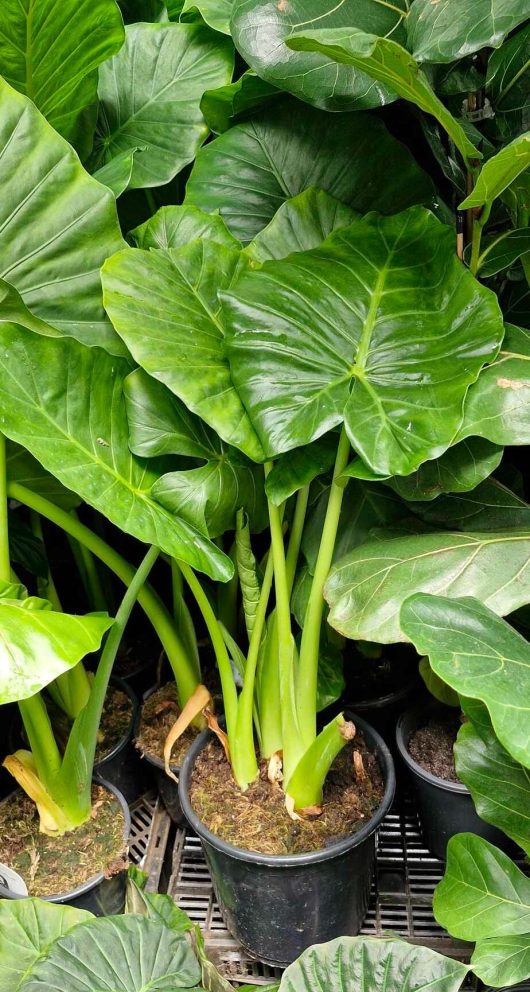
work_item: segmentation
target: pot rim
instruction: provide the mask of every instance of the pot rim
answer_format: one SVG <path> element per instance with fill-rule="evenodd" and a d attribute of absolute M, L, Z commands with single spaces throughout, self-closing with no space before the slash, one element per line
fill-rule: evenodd
<path fill-rule="evenodd" d="M 412 733 L 410 729 L 405 740 L 405 725 L 411 718 L 414 722 L 425 713 L 429 714 L 443 709 L 442 705 L 436 706 L 434 701 L 428 701 L 427 706 L 422 707 L 417 704 L 407 709 L 399 716 L 396 726 L 396 744 L 401 758 L 410 770 L 420 778 L 441 790 L 462 795 L 470 795 L 468 788 L 461 781 L 453 782 L 434 775 L 422 767 L 412 756 L 408 750 L 408 741 Z M 417 729 L 417 723 L 413 729 Z"/>
<path fill-rule="evenodd" d="M 136 716 L 133 735 L 133 742 L 135 747 L 142 759 L 158 770 L 165 772 L 165 764 L 163 760 L 156 755 L 152 754 L 144 749 L 139 742 L 138 737 L 143 707 L 149 698 L 156 692 L 169 683 L 166 682 L 161 685 L 156 683 L 145 692 L 137 708 Z M 178 776 L 181 766 L 172 763 L 170 766 L 171 771 Z"/>
<path fill-rule="evenodd" d="M 362 843 L 374 834 L 391 806 L 394 796 L 396 783 L 394 765 L 390 751 L 380 735 L 362 718 L 352 713 L 352 718 L 367 740 L 368 745 L 375 750 L 382 769 L 385 781 L 384 793 L 379 806 L 370 819 L 360 830 L 319 850 L 293 855 L 269 855 L 244 849 L 231 844 L 216 835 L 205 826 L 192 808 L 188 795 L 189 783 L 195 759 L 206 744 L 214 736 L 210 730 L 203 731 L 188 749 L 180 770 L 179 783 L 179 795 L 182 808 L 188 822 L 200 838 L 222 853 L 235 859 L 273 868 L 301 867 L 316 864 L 339 856 Z"/>
<path fill-rule="evenodd" d="M 373 710 L 378 710 L 389 704 L 403 702 L 414 688 L 421 688 L 416 677 L 412 677 L 408 682 L 394 690 L 384 695 L 360 698 L 351 707 L 346 700 L 343 709 L 345 711 L 356 711 L 368 713 Z"/>
<path fill-rule="evenodd" d="M 59 903 L 66 903 L 79 897 L 86 894 L 106 879 L 106 874 L 102 871 L 92 876 L 74 889 L 63 893 L 55 893 L 49 896 L 39 896 L 44 902 Z M 93 783 L 102 786 L 112 793 L 118 801 L 121 807 L 124 818 L 124 838 L 127 849 L 131 826 L 131 817 L 129 807 L 122 793 L 112 784 L 103 779 L 101 776 L 94 774 Z M 6 801 L 13 793 L 0 802 Z M 19 898 L 33 898 L 29 896 L 23 896 Z"/>
<path fill-rule="evenodd" d="M 100 768 L 104 775 L 105 765 L 111 761 L 116 757 L 131 743 L 133 739 L 138 718 L 139 706 L 139 701 L 138 697 L 132 688 L 124 680 L 117 676 L 111 676 L 110 685 L 127 695 L 131 702 L 132 706 L 132 710 L 131 719 L 128 728 L 112 749 L 98 761 L 94 762 L 93 775 L 99 774 Z"/>

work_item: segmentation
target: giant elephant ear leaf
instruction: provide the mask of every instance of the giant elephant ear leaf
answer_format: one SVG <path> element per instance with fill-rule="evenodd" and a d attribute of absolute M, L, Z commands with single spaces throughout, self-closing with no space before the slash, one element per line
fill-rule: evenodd
<path fill-rule="evenodd" d="M 187 185 L 185 202 L 209 212 L 219 211 L 233 234 L 241 241 L 249 242 L 266 226 L 282 203 L 310 187 L 320 188 L 362 214 L 372 208 L 391 215 L 414 203 L 428 202 L 432 197 L 433 189 L 430 179 L 418 166 L 406 148 L 389 134 L 382 122 L 374 117 L 356 114 L 333 115 L 303 106 L 296 101 L 286 100 L 280 104 L 230 129 L 200 150 Z"/>
<path fill-rule="evenodd" d="M 149 492 L 166 465 L 150 465 L 130 453 L 122 382 L 130 371 L 129 362 L 114 358 L 100 348 L 88 348 L 71 338 L 46 337 L 26 329 L 22 311 L 18 322 L 0 325 L 0 412 L 3 433 L 26 449 L 67 487 L 104 514 L 111 522 L 144 542 L 155 545 L 174 557 L 180 558 L 216 578 L 228 579 L 234 570 L 229 560 L 185 521 L 174 516 L 153 500 Z"/>
<path fill-rule="evenodd" d="M 205 89 L 221 86 L 231 79 L 233 57 L 231 43 L 199 24 L 150 24 L 144 23 L 127 26 L 125 44 L 117 55 L 100 68 L 98 91 L 100 107 L 94 152 L 91 158 L 91 168 L 99 168 L 126 150 L 136 149 L 128 188 L 151 187 L 166 184 L 187 164 L 193 160 L 208 131 L 200 109 L 200 100 Z"/>
<path fill-rule="evenodd" d="M 120 49 L 124 39 L 123 21 L 116 0 L 92 0 L 88 3 L 81 3 L 77 0 L 63 0 L 58 4 L 52 0 L 4 0 L 2 7 L 2 31 L 0 35 L 0 71 L 8 83 L 31 100 L 57 131 L 84 153 L 90 152 L 93 130 L 81 115 L 97 100 L 97 67 Z"/>
<path fill-rule="evenodd" d="M 18 986 L 17 992 L 62 992 L 66 988 L 71 992 L 100 992 L 105 989 L 121 992 L 144 992 L 148 989 L 184 990 L 196 987 L 200 981 L 201 971 L 191 946 L 183 933 L 176 932 L 159 920 L 137 915 L 124 915 L 90 920 L 74 928 L 54 942 L 47 953 L 35 961 Z"/>
<path fill-rule="evenodd" d="M 159 249 L 178 248 L 200 238 L 207 238 L 229 247 L 235 248 L 240 247 L 239 242 L 230 233 L 223 220 L 219 215 L 206 213 L 195 207 L 170 205 L 162 207 L 148 220 L 131 231 L 129 235 L 136 247 L 146 249 L 152 248 Z"/>
<path fill-rule="evenodd" d="M 112 619 L 104 615 L 74 616 L 63 613 L 53 612 L 49 603 L 36 597 L 25 598 L 22 589 L 6 583 L 0 583 L 0 704 L 23 700 L 38 692 L 60 675 L 72 668 L 86 655 L 99 649 L 103 635 L 113 623 Z"/>
<path fill-rule="evenodd" d="M 207 25 L 214 30 L 223 34 L 230 35 L 230 20 L 233 4 L 233 0 L 184 0 L 179 20 L 183 21 L 200 15 Z"/>
<path fill-rule="evenodd" d="M 435 3 L 430 0 L 415 0 L 407 19 L 408 44 L 417 60 L 421 62 L 447 63 L 471 54 L 483 48 L 498 48 L 508 33 L 528 18 L 528 8 L 526 0 L 508 0 L 501 4 L 494 0 L 439 0 Z"/>
<path fill-rule="evenodd" d="M 406 601 L 401 609 L 400 620 L 402 629 L 420 653 L 428 655 L 434 672 L 461 695 L 478 699 L 486 705 L 497 737 L 510 754 L 525 767 L 530 768 L 530 745 L 528 731 L 530 720 L 530 645 L 521 635 L 478 600 L 470 597 L 455 599 L 419 594 Z"/>
<path fill-rule="evenodd" d="M 88 344 L 101 345 L 117 355 L 126 351 L 103 311 L 99 269 L 106 257 L 124 246 L 119 227 L 113 193 L 86 174 L 70 145 L 55 132 L 29 99 L 18 93 L 0 78 L 0 185 L 2 192 L 0 203 L 0 277 L 19 291 L 30 310 L 62 332 Z"/>
<path fill-rule="evenodd" d="M 56 940 L 63 936 L 78 924 L 91 919 L 93 915 L 87 911 L 67 906 L 53 904 L 34 898 L 0 901 L 0 992 L 16 992 L 23 977 L 41 955 L 45 955 Z"/>
<path fill-rule="evenodd" d="M 349 66 L 366 73 L 372 78 L 436 118 L 445 130 L 461 153 L 464 160 L 481 157 L 481 153 L 473 145 L 460 125 L 434 93 L 427 78 L 404 47 L 391 38 L 377 36 L 353 29 L 337 28 L 333 30 L 322 29 L 320 25 L 317 31 L 307 30 L 305 25 L 286 42 L 294 51 L 317 52 L 340 66 Z"/>
<path fill-rule="evenodd" d="M 518 176 L 530 167 L 530 133 L 525 133 L 515 139 L 487 161 L 482 167 L 475 185 L 472 191 L 459 206 L 460 210 L 478 207 L 490 207 L 494 200 L 504 192 Z"/>
<path fill-rule="evenodd" d="M 502 318 L 494 295 L 479 284 L 455 257 L 452 232 L 424 208 L 416 207 L 390 218 L 372 214 L 333 234 L 320 248 L 265 263 L 261 268 L 241 272 L 236 283 L 223 295 L 229 357 L 233 381 L 269 457 L 305 445 L 343 421 L 356 453 L 379 475 L 410 475 L 423 461 L 438 456 L 449 446 L 461 422 L 463 401 L 468 385 L 477 378 L 483 364 L 496 356 L 503 334 Z"/>
<path fill-rule="evenodd" d="M 355 211 L 324 191 L 313 188 L 309 188 L 281 205 L 268 225 L 247 246 L 246 252 L 259 262 L 283 258 L 292 253 L 311 249 L 318 246 L 334 231 L 350 225 L 358 216 Z"/>
<path fill-rule="evenodd" d="M 407 0 L 399 0 L 391 4 L 383 4 L 373 0 L 358 0 L 353 4 L 338 4 L 332 0 L 292 0 L 288 3 L 271 3 L 266 0 L 234 0 L 231 28 L 236 46 L 245 60 L 257 74 L 270 83 L 313 105 L 326 110 L 339 111 L 366 109 L 383 105 L 395 99 L 395 93 L 387 85 L 376 82 L 359 67 L 330 65 L 325 56 L 314 52 L 297 52 L 295 56 L 288 46 L 288 41 L 296 29 L 316 27 L 327 30 L 337 29 L 366 31 L 381 36 L 390 36 L 399 41 L 405 41 L 404 21 L 407 14 Z"/>
<path fill-rule="evenodd" d="M 398 939 L 382 939 L 366 937 L 341 937 L 335 940 L 309 948 L 292 964 L 287 968 L 282 977 L 279 992 L 310 992 L 316 987 L 331 992 L 348 992 L 352 989 L 374 989 L 387 992 L 457 992 L 468 970 L 466 965 L 439 954 L 429 948 L 414 946 Z"/>

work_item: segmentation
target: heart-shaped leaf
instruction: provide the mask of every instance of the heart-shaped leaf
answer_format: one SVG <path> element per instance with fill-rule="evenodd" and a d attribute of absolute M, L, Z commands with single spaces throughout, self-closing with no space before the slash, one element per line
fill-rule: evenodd
<path fill-rule="evenodd" d="M 376 989 L 380 992 L 421 992 L 428 989 L 434 992 L 457 992 L 467 972 L 467 967 L 462 963 L 439 954 L 429 948 L 414 946 L 402 940 L 346 936 L 308 949 L 284 972 L 280 985 L 280 992 L 309 992 L 316 987 L 332 992 L 345 992 L 352 989 Z"/>
<path fill-rule="evenodd" d="M 415 593 L 422 592 L 456 597 L 472 595 L 486 603 L 498 614 L 503 615 L 530 601 L 530 532 L 446 533 L 424 533 L 370 540 L 337 563 L 331 572 L 325 587 L 325 595 L 330 607 L 329 623 L 346 637 L 388 643 L 406 639 L 399 623 L 399 612 L 405 599 Z"/>
<path fill-rule="evenodd" d="M 231 129 L 200 150 L 187 185 L 185 202 L 210 212 L 219 211 L 234 235 L 242 242 L 248 242 L 266 226 L 283 202 L 310 187 L 322 189 L 361 213 L 374 208 L 386 214 L 394 213 L 414 203 L 429 202 L 433 192 L 430 178 L 419 168 L 407 149 L 390 135 L 380 120 L 355 113 L 338 117 L 302 106 L 297 102 L 288 100 Z"/>
<path fill-rule="evenodd" d="M 293 53 L 287 45 L 295 30 L 317 28 L 367 31 L 380 36 L 390 36 L 399 41 L 405 41 L 404 21 L 407 14 L 407 3 L 403 0 L 388 5 L 372 0 L 356 0 L 355 4 L 338 4 L 332 0 L 291 0 L 287 3 L 270 3 L 265 0 L 234 0 L 231 28 L 236 46 L 245 60 L 263 79 L 305 101 L 323 109 L 336 111 L 357 110 L 380 106 L 395 99 L 395 92 L 386 85 L 377 83 L 359 67 L 330 65 L 325 56 L 312 52 Z"/>
<path fill-rule="evenodd" d="M 205 91 L 201 101 L 201 110 L 209 128 L 217 134 L 223 133 L 236 123 L 239 118 L 243 118 L 264 107 L 281 96 L 281 91 L 256 75 L 252 70 L 246 70 L 238 80 L 217 89 Z"/>
<path fill-rule="evenodd" d="M 37 960 L 19 986 L 18 992 L 65 992 L 101 992 L 104 988 L 115 992 L 148 992 L 153 989 L 175 992 L 197 986 L 201 976 L 200 968 L 191 946 L 184 935 L 173 931 L 162 922 L 135 915 L 91 919 L 56 940 L 46 955 Z"/>
<path fill-rule="evenodd" d="M 116 0 L 95 0 L 89 3 L 80 3 L 76 0 L 63 0 L 59 5 L 52 0 L 4 0 L 2 7 L 2 31 L 0 35 L 0 71 L 8 83 L 31 100 L 57 131 L 85 153 L 90 152 L 94 123 L 90 129 L 81 114 L 97 100 L 97 67 L 120 49 L 124 39 L 123 23 Z"/>
<path fill-rule="evenodd" d="M 303 27 L 286 41 L 288 46 L 296 51 L 317 52 L 341 66 L 351 66 L 356 70 L 367 74 L 392 92 L 409 101 L 437 119 L 461 153 L 464 160 L 480 158 L 481 154 L 471 142 L 462 127 L 435 94 L 427 78 L 408 51 L 394 39 L 343 27 L 330 30 L 319 26 L 319 30 L 311 31 Z"/>
<path fill-rule="evenodd" d="M 500 743 L 491 728 L 485 731 L 482 726 L 480 734 L 471 722 L 466 722 L 459 731 L 454 751 L 457 775 L 470 791 L 479 816 L 484 820 L 500 829 L 514 840 L 526 853 L 530 855 L 530 772 L 510 756 Z"/>
<path fill-rule="evenodd" d="M 528 731 L 530 716 L 530 645 L 521 635 L 478 600 L 470 597 L 455 599 L 420 594 L 412 597 L 403 604 L 400 620 L 402 629 L 420 653 L 428 655 L 434 672 L 461 695 L 479 699 L 486 705 L 497 737 L 513 757 L 526 767 L 530 769 L 530 742 Z"/>
<path fill-rule="evenodd" d="M 464 420 L 458 436 L 462 438 L 474 435 L 483 437 L 499 445 L 530 444 L 530 331 L 507 324 L 504 340 L 496 360 L 484 370 L 476 383 L 469 388 L 464 409 Z"/>
<path fill-rule="evenodd" d="M 160 186 L 170 181 L 185 165 L 193 160 L 208 131 L 200 109 L 200 100 L 205 89 L 220 86 L 230 81 L 232 71 L 233 51 L 230 40 L 221 39 L 201 24 L 143 24 L 127 26 L 125 43 L 117 55 L 102 65 L 99 75 L 98 92 L 100 107 L 94 151 L 91 160 L 92 170 L 101 167 L 126 150 L 138 149 L 134 157 L 130 188 Z"/>
<path fill-rule="evenodd" d="M 348 226 L 359 216 L 352 209 L 324 191 L 309 188 L 281 205 L 268 225 L 251 241 L 246 250 L 249 255 L 261 262 L 273 259 L 281 259 L 294 252 L 309 250 L 318 246 L 334 231 Z"/>
<path fill-rule="evenodd" d="M 460 211 L 485 205 L 489 207 L 497 197 L 501 195 L 521 173 L 530 167 L 530 133 L 525 133 L 517 138 L 484 163 L 472 192 L 459 206 Z"/>
<path fill-rule="evenodd" d="M 485 938 L 525 934 L 530 941 L 530 881 L 514 864 L 508 856 L 479 836 L 468 833 L 461 833 L 451 838 L 448 843 L 446 871 L 444 877 L 435 890 L 433 907 L 436 920 L 453 935 L 461 939 L 471 941 Z"/>
<path fill-rule="evenodd" d="M 119 227 L 113 194 L 86 173 L 70 145 L 54 131 L 30 100 L 15 91 L 0 79 L 0 148 L 0 185 L 2 189 L 0 204 L 0 277 L 17 289 L 30 309 L 64 333 L 90 344 L 101 345 L 116 354 L 124 354 L 124 348 L 103 311 L 99 269 L 106 257 L 124 246 Z"/>
<path fill-rule="evenodd" d="M 25 974 L 40 956 L 46 954 L 56 940 L 60 938 L 77 925 L 92 918 L 91 913 L 68 906 L 57 905 L 33 898 L 0 901 L 0 992 L 17 992 Z"/>
<path fill-rule="evenodd" d="M 200 238 L 207 238 L 229 247 L 237 248 L 241 245 L 230 233 L 223 220 L 219 215 L 206 213 L 193 206 L 166 206 L 161 208 L 147 221 L 130 232 L 130 238 L 138 248 L 148 249 L 152 248 L 159 249 L 178 248 Z"/>
<path fill-rule="evenodd" d="M 234 568 L 224 555 L 185 521 L 174 517 L 152 499 L 149 491 L 161 472 L 131 454 L 128 447 L 128 429 L 123 394 L 123 381 L 131 369 L 128 362 L 114 358 L 99 348 L 87 348 L 71 338 L 46 337 L 26 329 L 22 312 L 19 324 L 0 324 L 0 411 L 3 431 L 8 437 L 27 448 L 42 465 L 89 504 L 102 511 L 109 520 L 127 532 L 220 579 L 229 578 Z M 167 466 L 155 466 L 163 471 Z"/>
<path fill-rule="evenodd" d="M 388 485 L 404 499 L 411 501 L 430 501 L 444 493 L 472 491 L 497 468 L 502 459 L 503 449 L 481 438 L 472 438 L 451 447 L 437 459 L 425 462 L 412 475 L 403 477 L 397 476 L 387 481 Z"/>
<path fill-rule="evenodd" d="M 223 295 L 229 359 L 233 381 L 268 457 L 307 444 L 343 421 L 353 447 L 377 475 L 409 475 L 425 460 L 441 455 L 450 444 L 462 421 L 462 404 L 468 385 L 477 378 L 483 363 L 495 357 L 503 335 L 502 319 L 495 296 L 479 284 L 454 256 L 454 234 L 424 208 L 416 207 L 390 218 L 372 214 L 333 234 L 320 248 L 265 263 L 260 269 L 241 271 L 236 283 Z"/>
<path fill-rule="evenodd" d="M 407 19 L 407 30 L 409 45 L 418 61 L 436 62 L 450 62 L 484 48 L 496 48 L 501 45 L 506 35 L 528 18 L 528 11 L 525 0 L 469 0 L 439 0 L 435 3 L 430 0 L 415 0 Z"/>
<path fill-rule="evenodd" d="M 180 248 L 163 251 L 125 250 L 108 260 L 102 270 L 105 305 L 115 327 L 136 360 L 150 375 L 162 382 L 194 412 L 214 428 L 226 442 L 238 447 L 255 460 L 262 460 L 263 454 L 257 436 L 233 384 L 225 348 L 224 328 L 218 292 L 229 287 L 240 264 L 240 252 L 212 241 L 198 240 Z"/>

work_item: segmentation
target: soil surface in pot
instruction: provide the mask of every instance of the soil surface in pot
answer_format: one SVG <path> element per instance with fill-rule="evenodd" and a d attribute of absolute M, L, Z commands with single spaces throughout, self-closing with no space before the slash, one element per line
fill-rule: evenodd
<path fill-rule="evenodd" d="M 125 824 L 122 809 L 116 798 L 108 790 L 94 785 L 92 792 L 92 818 L 76 830 L 58 837 L 49 837 L 39 832 L 39 818 L 34 804 L 20 789 L 0 805 L 0 832 L 2 861 L 21 875 L 25 881 L 30 896 L 43 897 L 70 892 L 100 872 L 110 877 L 122 870 L 127 863 L 124 839 Z"/>
<path fill-rule="evenodd" d="M 133 714 L 133 705 L 129 696 L 124 692 L 110 684 L 106 696 L 99 728 L 95 761 L 100 761 L 116 747 L 129 730 Z"/>
<path fill-rule="evenodd" d="M 363 702 L 371 701 L 391 694 L 412 682 L 418 675 L 418 657 L 407 655 L 399 657 L 386 652 L 381 658 L 367 658 L 363 656 L 356 650 L 345 650 L 344 663 L 344 674 L 346 686 L 344 695 L 350 707 L 354 710 L 356 701 Z"/>
<path fill-rule="evenodd" d="M 459 782 L 456 773 L 453 748 L 460 725 L 459 715 L 455 712 L 455 716 L 439 717 L 433 717 L 423 726 L 414 731 L 408 741 L 407 748 L 412 758 L 424 769 L 431 774 L 446 781 Z"/>
<path fill-rule="evenodd" d="M 361 781 L 356 778 L 353 763 L 353 744 L 346 747 L 334 762 L 326 780 L 321 816 L 292 820 L 285 807 L 285 797 L 280 785 L 271 785 L 267 777 L 267 763 L 261 762 L 259 779 L 242 794 L 233 779 L 230 767 L 218 742 L 212 740 L 198 755 L 193 769 L 190 796 L 192 807 L 204 824 L 217 836 L 240 848 L 270 855 L 300 854 L 318 850 L 359 830 L 371 817 L 380 804 L 385 789 L 378 761 L 359 736 L 355 740 L 355 750 L 361 751 L 366 775 Z"/>
<path fill-rule="evenodd" d="M 174 682 L 170 682 L 150 695 L 143 705 L 136 745 L 141 752 L 151 757 L 155 757 L 163 761 L 164 743 L 179 714 L 176 686 Z M 172 750 L 172 766 L 179 768 L 188 749 L 197 736 L 198 731 L 190 726 L 176 742 Z"/>

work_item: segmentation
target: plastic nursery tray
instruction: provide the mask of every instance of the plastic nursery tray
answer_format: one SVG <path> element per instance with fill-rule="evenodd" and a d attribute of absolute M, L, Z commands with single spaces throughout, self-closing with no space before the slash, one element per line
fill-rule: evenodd
<path fill-rule="evenodd" d="M 203 931 L 207 954 L 223 975 L 233 982 L 265 984 L 279 978 L 281 971 L 251 959 L 232 937 L 224 925 L 215 898 L 207 865 L 198 839 L 191 830 L 175 829 L 163 809 L 152 795 L 146 795 L 132 810 L 131 856 L 149 875 L 148 890 L 167 892 Z M 444 871 L 443 863 L 431 855 L 422 843 L 416 811 L 410 797 L 406 794 L 398 799 L 383 822 L 379 832 L 375 875 L 368 912 L 361 932 L 366 935 L 381 936 L 394 933 L 414 943 L 428 946 L 442 953 L 463 960 L 468 960 L 473 945 L 453 940 L 435 921 L 432 912 L 432 894 Z"/>

